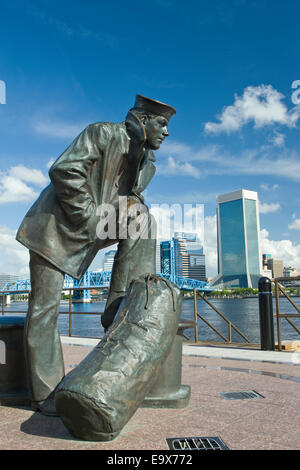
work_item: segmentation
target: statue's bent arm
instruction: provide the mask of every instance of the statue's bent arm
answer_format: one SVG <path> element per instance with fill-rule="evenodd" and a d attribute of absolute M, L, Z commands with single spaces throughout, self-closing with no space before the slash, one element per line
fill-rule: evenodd
<path fill-rule="evenodd" d="M 82 132 L 52 166 L 49 171 L 49 175 L 56 192 L 57 197 L 65 212 L 74 225 L 80 225 L 88 220 L 91 216 L 95 215 L 96 207 L 89 184 L 89 173 L 92 166 L 102 155 L 103 141 L 104 136 L 100 126 L 90 125 Z M 101 135 L 93 135 L 96 133 Z"/>

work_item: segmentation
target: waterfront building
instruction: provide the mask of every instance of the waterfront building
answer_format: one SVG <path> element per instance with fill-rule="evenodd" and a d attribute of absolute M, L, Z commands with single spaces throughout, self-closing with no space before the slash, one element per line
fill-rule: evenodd
<path fill-rule="evenodd" d="M 284 267 L 283 272 L 283 277 L 294 277 L 299 276 L 299 273 L 296 268 L 295 268 L 291 266 L 287 267 Z"/>
<path fill-rule="evenodd" d="M 203 252 L 203 242 L 201 241 L 196 233 L 180 232 L 175 232 L 173 237 L 174 245 L 175 269 L 176 276 L 179 276 L 199 280 L 206 281 L 205 256 Z"/>
<path fill-rule="evenodd" d="M 248 287 L 257 288 L 259 279 L 262 275 L 262 268 L 259 231 L 260 232 L 257 192 L 242 189 L 240 190 L 218 196 L 217 201 L 217 232 L 218 254 L 218 276 L 214 279 L 213 284 L 217 286 L 230 288 L 239 287 Z"/>
<path fill-rule="evenodd" d="M 156 274 L 162 273 L 161 272 L 161 240 L 157 239 L 156 248 L 156 256 L 155 260 L 156 268 Z"/>
<path fill-rule="evenodd" d="M 272 279 L 273 278 L 282 277 L 283 275 L 283 261 L 279 259 L 274 259 L 271 254 L 263 254 L 262 258 L 264 275 L 265 275 L 266 270 L 272 271 L 271 272 Z"/>
<path fill-rule="evenodd" d="M 263 267 L 263 271 L 262 275 L 265 277 L 269 277 L 267 278 L 272 279 L 273 275 L 272 277 L 272 270 L 269 269 L 265 267 Z"/>
<path fill-rule="evenodd" d="M 262 256 L 263 270 L 265 270 L 269 269 L 268 266 L 268 262 L 271 258 L 272 260 L 272 255 L 270 254 L 263 254 Z"/>
<path fill-rule="evenodd" d="M 171 241 L 164 241 L 160 243 L 161 263 L 161 273 L 169 273 L 171 270 L 171 262 L 174 266 L 175 275 L 178 276 L 202 281 L 206 281 L 206 276 L 205 255 L 203 252 L 203 244 L 196 233 L 179 232 L 175 232 L 174 236 Z M 171 249 L 171 244 L 173 248 L 173 253 Z M 171 256 L 173 256 L 173 261 L 171 261 Z"/>
<path fill-rule="evenodd" d="M 104 254 L 103 263 L 103 271 L 110 271 L 111 273 L 113 265 L 116 252 L 118 251 L 116 250 L 110 250 Z"/>
<path fill-rule="evenodd" d="M 20 275 L 13 274 L 1 273 L 0 276 L 0 290 L 2 290 L 7 283 L 15 283 L 22 278 L 21 277 Z"/>
<path fill-rule="evenodd" d="M 171 252 L 172 254 L 171 245 L 171 241 L 163 241 L 161 242 L 160 243 L 160 249 L 161 263 L 161 267 L 160 272 L 163 274 L 171 274 L 171 265 L 173 264 L 171 260 Z"/>
<path fill-rule="evenodd" d="M 279 259 L 274 259 L 272 258 L 268 260 L 268 270 L 269 268 L 272 272 L 272 277 L 275 278 L 279 277 L 283 277 L 283 261 Z"/>

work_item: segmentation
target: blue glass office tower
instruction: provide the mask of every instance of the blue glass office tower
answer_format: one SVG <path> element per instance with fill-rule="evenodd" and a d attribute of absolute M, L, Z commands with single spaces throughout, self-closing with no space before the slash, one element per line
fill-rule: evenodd
<path fill-rule="evenodd" d="M 256 192 L 245 190 L 239 190 L 234 192 L 218 196 L 217 201 L 218 257 L 218 275 L 214 282 L 215 285 L 222 285 L 229 288 L 238 287 L 250 287 L 257 288 L 258 281 L 262 274 L 259 230 L 258 200 Z"/>
<path fill-rule="evenodd" d="M 203 242 L 199 239 L 197 234 L 193 233 L 179 232 L 175 232 L 174 236 L 171 241 L 164 241 L 160 243 L 161 265 L 161 272 L 165 274 L 171 274 L 172 270 L 176 276 L 198 280 L 202 281 L 206 281 L 205 255 L 203 252 Z"/>

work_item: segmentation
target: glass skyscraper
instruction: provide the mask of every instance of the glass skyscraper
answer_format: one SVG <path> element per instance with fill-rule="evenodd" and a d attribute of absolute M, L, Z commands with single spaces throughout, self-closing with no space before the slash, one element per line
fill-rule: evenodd
<path fill-rule="evenodd" d="M 110 250 L 104 254 L 103 263 L 103 270 L 106 271 L 111 272 L 112 270 L 113 265 L 116 252 L 118 251 L 116 250 Z"/>
<path fill-rule="evenodd" d="M 185 277 L 198 280 L 206 281 L 205 256 L 203 252 L 203 242 L 198 237 L 196 233 L 179 232 L 175 232 L 173 239 L 174 243 L 175 268 L 175 272 L 177 276 Z"/>
<path fill-rule="evenodd" d="M 172 268 L 171 267 L 172 263 L 174 264 L 173 268 L 176 276 L 188 278 L 197 280 L 206 281 L 205 255 L 203 252 L 203 242 L 201 241 L 196 233 L 179 232 L 175 232 L 174 236 L 171 241 L 165 241 L 160 243 L 161 263 L 161 273 L 170 273 Z M 171 244 L 173 245 L 174 257 L 173 262 L 171 259 L 172 255 Z"/>
<path fill-rule="evenodd" d="M 262 274 L 260 246 L 259 231 L 258 197 L 256 192 L 242 189 L 234 192 L 218 196 L 217 201 L 218 257 L 218 275 L 213 284 L 221 284 L 225 287 L 250 287 L 257 288 L 258 281 Z"/>

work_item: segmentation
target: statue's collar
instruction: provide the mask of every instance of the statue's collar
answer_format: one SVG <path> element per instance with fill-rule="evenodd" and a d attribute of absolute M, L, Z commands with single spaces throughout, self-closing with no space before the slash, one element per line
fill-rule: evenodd
<path fill-rule="evenodd" d="M 125 124 L 127 132 L 131 140 L 140 146 L 146 148 L 146 153 L 150 161 L 156 161 L 156 158 L 152 150 L 145 145 L 146 141 L 146 135 L 144 127 L 141 122 L 137 115 L 131 111 L 129 111 L 126 117 Z"/>

